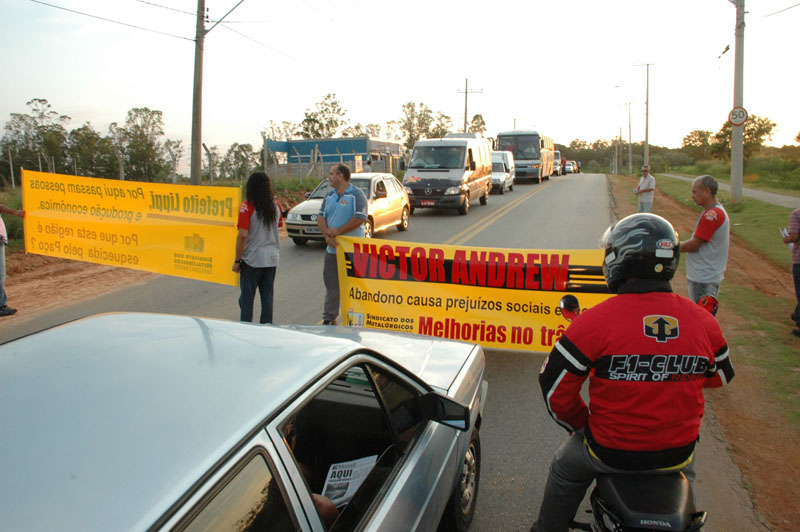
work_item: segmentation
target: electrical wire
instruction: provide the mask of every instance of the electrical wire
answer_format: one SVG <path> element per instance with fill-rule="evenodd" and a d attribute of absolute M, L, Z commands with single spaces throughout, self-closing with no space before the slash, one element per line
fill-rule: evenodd
<path fill-rule="evenodd" d="M 197 16 L 195 12 L 190 12 L 177 9 L 171 7 L 165 6 L 144 0 L 134 0 L 137 2 L 168 10 L 177 12 L 193 16 Z"/>
<path fill-rule="evenodd" d="M 223 25 L 221 27 L 227 30 L 237 34 L 259 45 L 268 49 L 284 56 L 292 60 L 297 62 L 301 62 L 296 58 L 282 51 L 265 44 L 245 34 L 227 26 Z"/>
<path fill-rule="evenodd" d="M 796 7 L 800 6 L 800 2 L 796 4 L 780 10 L 776 12 L 764 16 L 761 18 L 766 18 L 775 15 L 793 8 Z"/>
<path fill-rule="evenodd" d="M 40 0 L 29 0 L 35 3 L 62 10 L 85 16 L 133 28 L 166 36 L 194 42 L 195 39 L 185 37 L 138 26 L 131 24 L 102 17 L 90 14 L 47 3 Z"/>

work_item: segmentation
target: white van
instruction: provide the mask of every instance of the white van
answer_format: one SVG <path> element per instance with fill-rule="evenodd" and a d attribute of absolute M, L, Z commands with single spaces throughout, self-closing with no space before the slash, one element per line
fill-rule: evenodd
<path fill-rule="evenodd" d="M 491 153 L 492 165 L 492 179 L 493 189 L 497 189 L 499 194 L 504 194 L 507 187 L 509 191 L 513 191 L 515 171 L 515 165 L 513 155 L 510 151 L 494 151 Z"/>
<path fill-rule="evenodd" d="M 418 140 L 413 148 L 403 182 L 409 196 L 412 214 L 416 208 L 457 209 L 459 214 L 466 215 L 472 202 L 478 199 L 483 206 L 487 203 L 492 184 L 491 142 L 477 134 L 449 134 L 444 138 Z"/>

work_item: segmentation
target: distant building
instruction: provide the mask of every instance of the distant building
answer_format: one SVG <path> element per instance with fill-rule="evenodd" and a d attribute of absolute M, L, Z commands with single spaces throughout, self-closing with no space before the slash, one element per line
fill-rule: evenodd
<path fill-rule="evenodd" d="M 286 141 L 266 140 L 267 150 L 277 153 L 285 153 L 290 164 L 306 163 L 318 161 L 331 163 L 340 162 L 351 163 L 357 160 L 358 155 L 361 161 L 391 158 L 397 158 L 402 156 L 402 148 L 399 143 L 365 137 L 347 137 L 324 139 L 294 139 Z"/>

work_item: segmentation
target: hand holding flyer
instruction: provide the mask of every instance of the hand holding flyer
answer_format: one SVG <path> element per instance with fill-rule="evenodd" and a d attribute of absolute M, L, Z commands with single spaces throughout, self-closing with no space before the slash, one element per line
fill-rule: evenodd
<path fill-rule="evenodd" d="M 377 454 L 352 461 L 332 464 L 329 468 L 323 488 L 322 495 L 328 498 L 338 507 L 348 503 L 373 468 L 377 460 Z"/>

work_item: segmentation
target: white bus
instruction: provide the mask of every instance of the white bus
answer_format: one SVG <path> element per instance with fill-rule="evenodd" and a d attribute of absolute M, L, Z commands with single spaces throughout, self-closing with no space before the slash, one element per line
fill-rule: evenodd
<path fill-rule="evenodd" d="M 545 136 L 534 130 L 512 130 L 498 133 L 496 150 L 501 151 L 510 151 L 514 156 L 516 167 L 516 180 L 530 179 L 539 183 L 544 179 L 548 179 L 554 172 L 554 141 L 549 137 Z"/>

